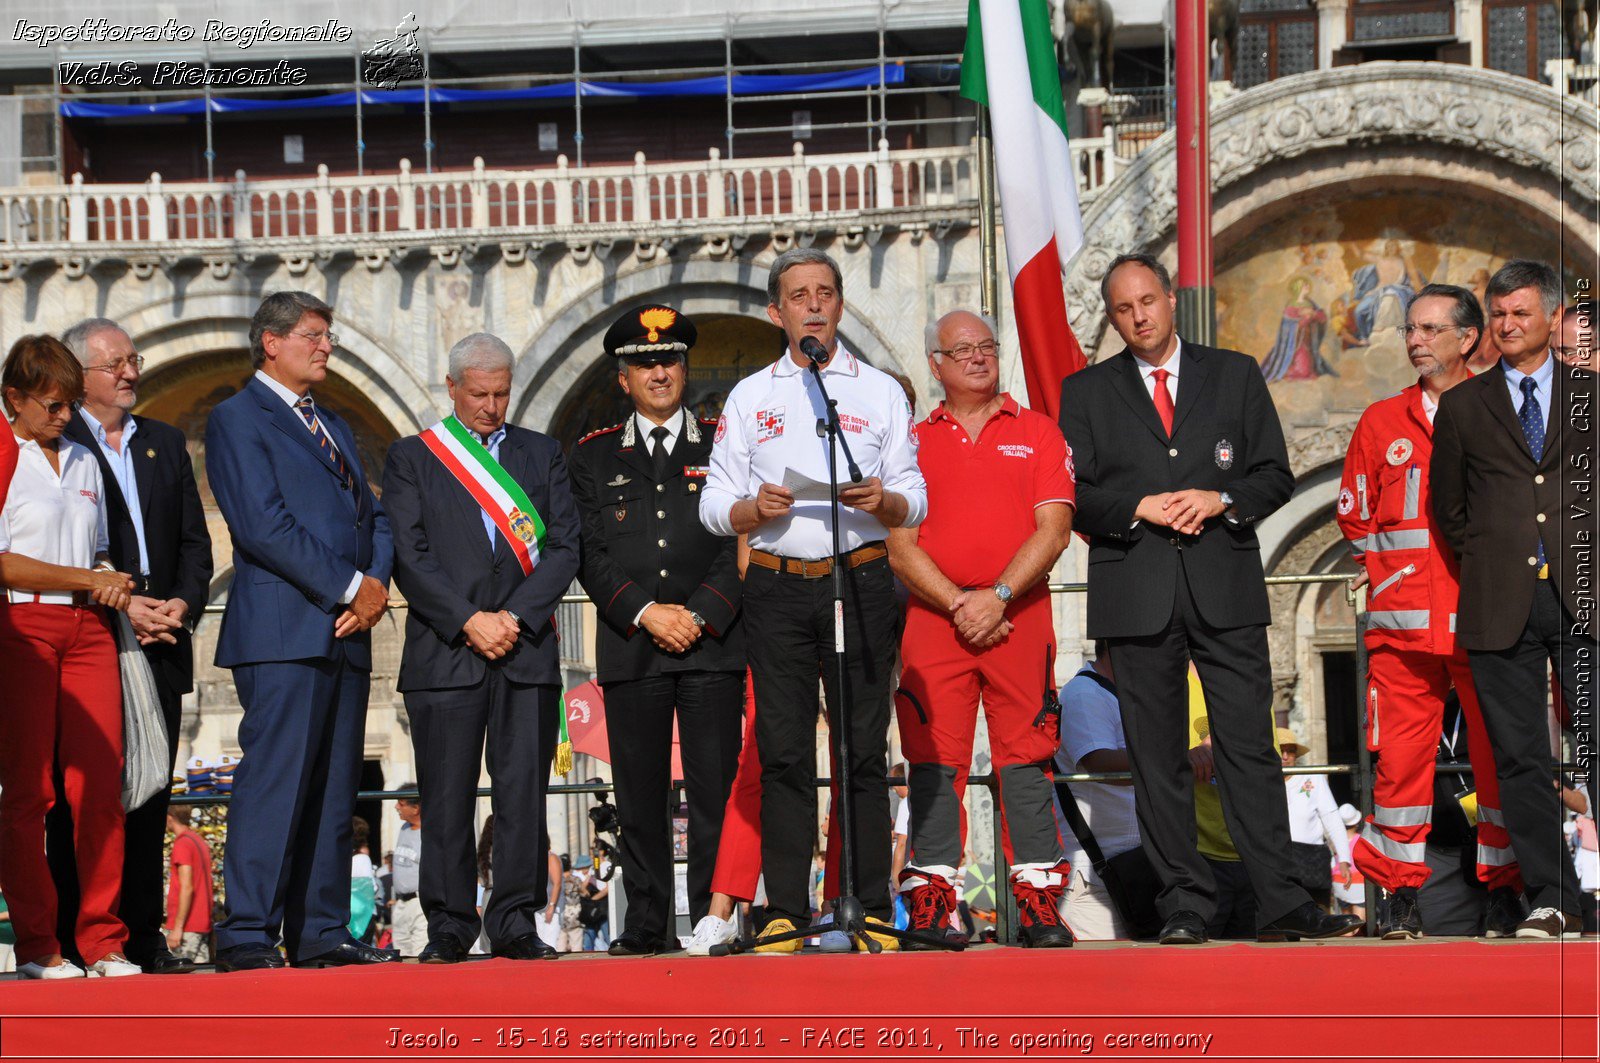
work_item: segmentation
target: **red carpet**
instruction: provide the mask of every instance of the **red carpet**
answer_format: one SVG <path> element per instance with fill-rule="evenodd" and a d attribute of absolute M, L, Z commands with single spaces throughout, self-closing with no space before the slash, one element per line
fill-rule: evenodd
<path fill-rule="evenodd" d="M 1083 1057 L 1267 1059 L 1597 1059 L 1598 943 L 1441 941 L 1403 944 L 1358 941 L 1276 946 L 1229 944 L 1184 948 L 1104 944 L 1051 953 L 988 947 L 957 956 L 925 954 L 622 960 L 600 957 L 522 964 L 497 959 L 441 968 L 405 964 L 366 970 L 300 971 L 56 983 L 0 983 L 0 1057 L 113 1059 L 421 1059 L 970 1059 Z"/>

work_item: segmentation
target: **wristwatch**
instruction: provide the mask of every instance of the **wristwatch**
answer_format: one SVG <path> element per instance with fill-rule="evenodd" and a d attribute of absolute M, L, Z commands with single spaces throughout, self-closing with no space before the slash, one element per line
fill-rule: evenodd
<path fill-rule="evenodd" d="M 707 621 L 701 615 L 694 611 L 690 611 L 690 616 L 693 622 L 698 626 L 703 629 L 707 626 Z"/>
<path fill-rule="evenodd" d="M 510 617 L 520 628 L 522 625 L 521 617 L 509 610 L 505 610 L 507 616 Z"/>
<path fill-rule="evenodd" d="M 1219 499 L 1225 510 L 1233 508 L 1234 504 L 1234 500 L 1230 494 L 1226 491 L 1221 491 L 1219 494 Z"/>
<path fill-rule="evenodd" d="M 1001 602 L 1008 604 L 1013 600 L 1013 591 L 1005 582 L 997 582 L 992 589 Z"/>

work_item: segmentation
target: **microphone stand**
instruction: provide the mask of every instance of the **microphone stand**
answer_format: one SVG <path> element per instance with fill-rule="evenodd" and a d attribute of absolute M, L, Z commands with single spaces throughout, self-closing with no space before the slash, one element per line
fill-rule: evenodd
<path fill-rule="evenodd" d="M 836 929 L 874 955 L 883 949 L 874 934 L 960 952 L 966 943 L 878 924 L 868 934 L 864 909 L 856 893 L 856 860 L 851 769 L 853 702 L 849 684 L 845 640 L 843 558 L 838 474 L 838 451 L 842 449 L 851 483 L 861 484 L 863 477 L 843 434 L 835 400 L 828 393 L 820 371 L 830 357 L 819 341 L 807 336 L 800 343 L 801 352 L 808 360 L 808 370 L 823 400 L 826 416 L 817 420 L 817 436 L 827 438 L 833 563 L 832 569 L 834 653 L 838 699 L 834 771 L 837 777 L 838 807 L 830 815 L 830 825 L 839 824 L 841 848 L 839 895 L 833 902 L 833 924 L 819 923 L 754 942 L 736 941 L 726 946 L 714 946 L 711 954 L 735 954 L 755 944 L 770 944 L 815 936 Z"/>

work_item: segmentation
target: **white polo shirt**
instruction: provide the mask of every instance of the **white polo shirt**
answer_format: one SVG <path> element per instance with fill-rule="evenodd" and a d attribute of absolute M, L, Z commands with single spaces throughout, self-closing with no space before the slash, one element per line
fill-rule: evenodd
<path fill-rule="evenodd" d="M 63 437 L 59 441 L 59 477 L 36 441 L 18 438 L 18 464 L 0 518 L 0 553 L 9 552 L 59 566 L 89 570 L 97 555 L 110 550 L 102 476 L 90 450 Z M 14 603 L 72 604 L 71 592 L 35 593 L 25 589 L 9 589 L 8 600 Z"/>
<path fill-rule="evenodd" d="M 706 529 L 723 536 L 735 535 L 730 512 L 737 501 L 756 498 L 762 483 L 782 484 L 789 469 L 825 484 L 828 480 L 828 441 L 816 431 L 826 409 L 811 375 L 786 352 L 777 362 L 743 379 L 730 392 L 716 434 L 708 477 L 700 502 L 700 518 Z M 908 503 L 907 528 L 920 524 L 927 512 L 927 489 L 917 462 L 912 413 L 899 382 L 864 363 L 840 343 L 822 374 L 826 388 L 837 403 L 844 438 L 864 477 L 879 476 L 885 491 L 899 493 Z M 788 516 L 768 522 L 749 534 L 750 547 L 788 557 L 818 559 L 833 554 L 828 501 L 797 501 Z M 887 538 L 887 528 L 874 516 L 849 507 L 841 507 L 840 541 L 844 552 Z M 841 488 L 851 486 L 842 448 L 837 459 Z"/>

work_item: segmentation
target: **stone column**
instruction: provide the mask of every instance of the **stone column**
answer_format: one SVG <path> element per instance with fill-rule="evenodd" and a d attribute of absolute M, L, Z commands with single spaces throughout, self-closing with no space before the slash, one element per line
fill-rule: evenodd
<path fill-rule="evenodd" d="M 1457 40 L 1467 42 L 1470 47 L 1470 64 L 1475 67 L 1483 67 L 1485 62 L 1486 48 L 1482 0 L 1455 0 L 1455 25 Z"/>
<path fill-rule="evenodd" d="M 1350 0 L 1317 0 L 1318 22 L 1318 70 L 1326 70 L 1334 67 L 1333 54 L 1346 43 L 1348 23 L 1347 16 Z"/>

